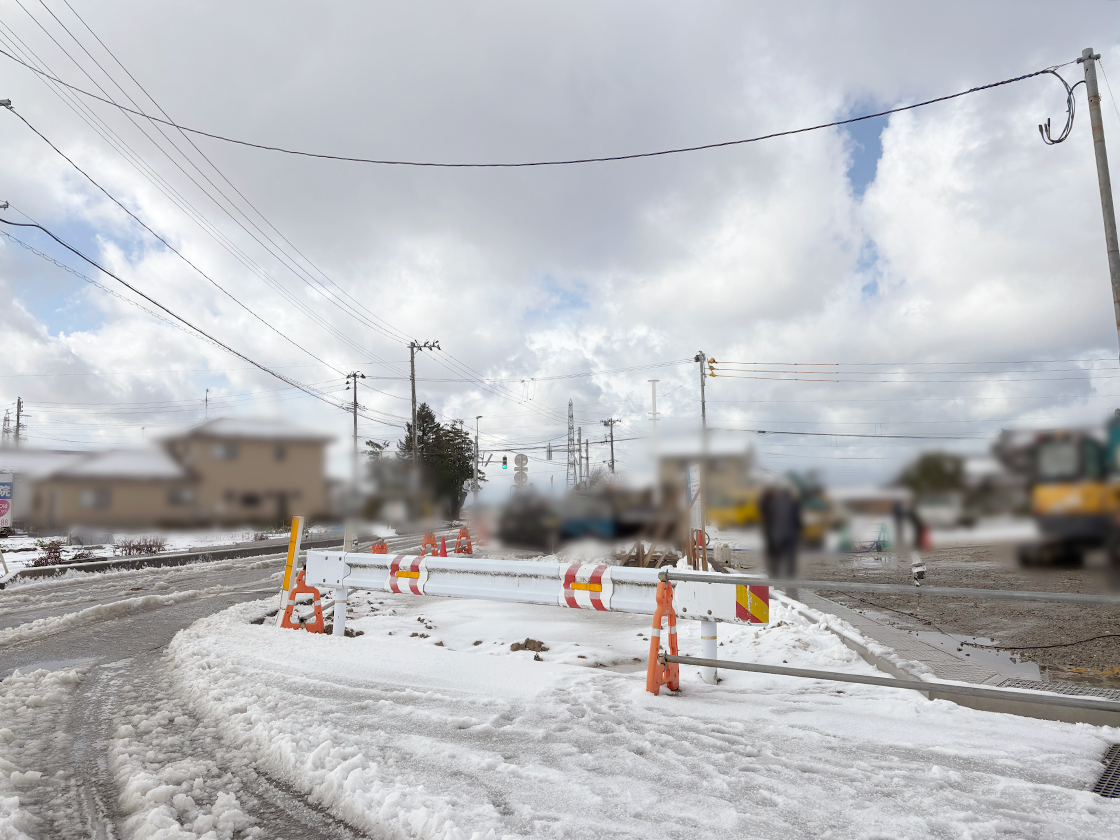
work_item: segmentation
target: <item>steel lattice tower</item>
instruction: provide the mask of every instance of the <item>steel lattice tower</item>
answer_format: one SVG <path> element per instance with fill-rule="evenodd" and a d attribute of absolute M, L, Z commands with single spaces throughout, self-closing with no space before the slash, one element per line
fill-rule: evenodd
<path fill-rule="evenodd" d="M 576 449 L 573 402 L 569 399 L 568 414 L 567 447 L 567 465 L 566 486 L 569 491 L 575 487 L 577 480 L 577 458 L 580 456 Z"/>

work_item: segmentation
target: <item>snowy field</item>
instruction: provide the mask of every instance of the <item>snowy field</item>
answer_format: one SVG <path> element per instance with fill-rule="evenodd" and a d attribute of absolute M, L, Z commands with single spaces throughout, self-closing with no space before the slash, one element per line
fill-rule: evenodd
<path fill-rule="evenodd" d="M 165 660 L 167 681 L 116 733 L 110 756 L 134 838 L 255 836 L 219 766 L 163 763 L 162 751 L 202 732 L 224 744 L 227 767 L 249 763 L 374 838 L 595 837 L 936 838 L 1120 836 L 1120 802 L 1088 793 L 1108 744 L 1120 741 L 1120 731 L 989 714 L 895 690 L 726 672 L 718 687 L 701 683 L 695 669 L 684 669 L 680 696 L 644 692 L 649 618 L 544 607 L 359 593 L 351 606 L 356 639 L 319 636 L 250 623 L 275 606 L 276 598 L 244 604 L 199 621 L 174 639 Z M 721 627 L 721 657 L 876 674 L 831 633 L 774 602 L 770 628 Z M 35 768 L 6 752 L 0 727 L 0 824 L 19 825 L 17 794 Z M 22 677 L 43 704 L 67 689 L 67 670 Z M 682 621 L 682 652 L 699 653 L 698 625 Z M 511 652 L 510 643 L 541 640 L 548 650 Z"/>

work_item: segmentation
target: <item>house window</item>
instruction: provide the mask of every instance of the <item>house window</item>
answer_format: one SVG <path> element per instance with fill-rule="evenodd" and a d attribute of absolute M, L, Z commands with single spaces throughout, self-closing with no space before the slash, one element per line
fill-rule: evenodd
<path fill-rule="evenodd" d="M 168 491 L 167 500 L 169 504 L 174 506 L 191 505 L 194 501 L 194 493 L 192 488 L 173 488 Z"/>
<path fill-rule="evenodd" d="M 286 461 L 286 447 L 281 444 L 275 446 L 274 451 L 274 456 L 276 461 L 281 462 Z"/>
<path fill-rule="evenodd" d="M 222 443 L 215 443 L 212 448 L 212 456 L 214 460 L 222 461 L 223 460 L 235 460 L 238 455 L 238 449 L 237 445 L 233 443 L 224 442 Z"/>
<path fill-rule="evenodd" d="M 241 506 L 254 508 L 259 506 L 261 502 L 261 497 L 255 493 L 244 493 L 241 498 Z"/>
<path fill-rule="evenodd" d="M 81 491 L 80 496 L 80 504 L 82 508 L 89 509 L 108 509 L 111 504 L 111 492 L 109 488 L 88 488 Z"/>

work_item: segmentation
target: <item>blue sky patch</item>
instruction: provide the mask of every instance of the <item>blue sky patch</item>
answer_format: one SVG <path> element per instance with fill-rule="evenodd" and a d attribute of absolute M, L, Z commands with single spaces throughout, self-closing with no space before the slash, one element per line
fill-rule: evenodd
<path fill-rule="evenodd" d="M 862 198 L 868 186 L 874 181 L 877 171 L 877 166 L 882 153 L 881 133 L 888 123 L 889 117 L 877 117 L 846 125 L 842 129 L 849 137 L 850 162 L 846 174 L 856 198 Z M 879 110 L 877 106 L 869 104 L 856 105 L 848 116 L 854 116 Z"/>

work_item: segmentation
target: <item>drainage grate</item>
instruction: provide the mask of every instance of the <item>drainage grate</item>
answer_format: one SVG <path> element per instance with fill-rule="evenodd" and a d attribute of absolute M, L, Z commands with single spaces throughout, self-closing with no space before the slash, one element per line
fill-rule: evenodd
<path fill-rule="evenodd" d="M 1120 744 L 1110 746 L 1103 760 L 1106 766 L 1099 779 L 1092 789 L 1093 792 L 1107 798 L 1120 798 Z"/>
<path fill-rule="evenodd" d="M 999 686 L 1050 692 L 1068 695 L 1098 697 L 1113 700 L 1120 701 L 1120 690 L 1083 685 L 1075 683 L 1061 682 L 1046 682 L 1014 678 L 1010 678 L 1000 682 Z"/>

